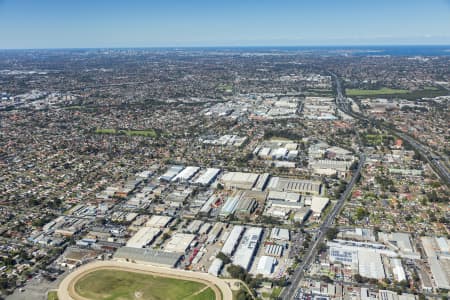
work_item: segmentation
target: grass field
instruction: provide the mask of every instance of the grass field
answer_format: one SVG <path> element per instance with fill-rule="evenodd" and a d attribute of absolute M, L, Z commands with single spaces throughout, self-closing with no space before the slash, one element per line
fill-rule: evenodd
<path fill-rule="evenodd" d="M 391 95 L 406 94 L 410 92 L 407 90 L 401 89 L 381 88 L 382 89 L 373 90 L 353 89 L 346 89 L 346 95 L 349 96 L 366 96 L 385 95 Z"/>
<path fill-rule="evenodd" d="M 110 128 L 97 128 L 94 133 L 101 134 L 122 134 L 130 136 L 142 136 L 156 138 L 157 134 L 155 130 L 151 129 L 141 130 L 118 130 Z"/>
<path fill-rule="evenodd" d="M 202 283 L 150 275 L 116 270 L 97 270 L 81 278 L 75 285 L 75 290 L 79 295 L 88 299 L 119 300 L 137 299 L 144 300 L 180 300 L 185 299 L 194 300 L 215 300 L 215 295 L 213 290 Z"/>
<path fill-rule="evenodd" d="M 439 87 L 429 86 L 422 89 L 410 91 L 402 89 L 396 89 L 384 88 L 375 90 L 353 89 L 346 89 L 346 95 L 352 97 L 384 97 L 388 98 L 397 97 L 401 97 L 402 99 L 413 100 L 424 98 L 431 98 L 439 96 L 449 95 L 450 93 L 449 91 L 443 88 Z"/>
<path fill-rule="evenodd" d="M 58 300 L 57 293 L 56 291 L 52 291 L 48 292 L 48 294 L 47 299 L 50 300 Z"/>

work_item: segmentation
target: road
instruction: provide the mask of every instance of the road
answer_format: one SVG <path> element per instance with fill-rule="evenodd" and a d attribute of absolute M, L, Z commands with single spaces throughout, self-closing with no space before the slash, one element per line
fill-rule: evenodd
<path fill-rule="evenodd" d="M 307 254 L 300 265 L 295 271 L 291 278 L 291 284 L 284 289 L 281 294 L 282 299 L 293 299 L 296 292 L 299 286 L 300 281 L 304 278 L 304 271 L 308 269 L 311 263 L 317 254 L 320 244 L 324 241 L 326 232 L 333 224 L 340 211 L 358 179 L 366 159 L 365 154 L 361 153 L 360 156 L 358 166 L 353 175 L 345 190 L 341 195 L 337 202 L 330 213 L 326 217 L 319 229 L 315 239 L 308 249 Z"/>
<path fill-rule="evenodd" d="M 443 183 L 450 186 L 450 173 L 447 167 L 444 162 L 448 159 L 446 157 L 442 157 L 439 155 L 430 151 L 430 149 L 419 142 L 412 137 L 394 128 L 389 127 L 385 124 L 381 124 L 381 127 L 386 130 L 390 131 L 410 144 L 417 152 L 421 154 L 434 170 Z M 336 103 L 339 109 L 345 113 L 357 119 L 367 121 L 371 121 L 366 117 L 353 111 L 349 103 L 342 93 L 342 88 L 341 83 L 336 74 L 332 73 L 331 74 L 336 84 L 336 93 L 337 91 Z"/>

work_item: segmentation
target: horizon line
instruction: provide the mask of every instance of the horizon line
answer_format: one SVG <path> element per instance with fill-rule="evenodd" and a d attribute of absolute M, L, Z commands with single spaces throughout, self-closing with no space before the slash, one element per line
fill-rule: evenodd
<path fill-rule="evenodd" d="M 249 45 L 195 45 L 177 46 L 173 45 L 163 46 L 112 46 L 66 47 L 36 47 L 0 48 L 0 51 L 15 51 L 38 50 L 86 50 L 109 49 L 181 49 L 197 49 L 220 48 L 291 48 L 295 47 L 302 48 L 343 48 L 372 47 L 450 47 L 450 43 L 440 44 L 424 44 L 412 43 L 410 44 L 336 44 L 322 45 L 318 44 L 298 45 L 265 45 L 261 44 Z"/>

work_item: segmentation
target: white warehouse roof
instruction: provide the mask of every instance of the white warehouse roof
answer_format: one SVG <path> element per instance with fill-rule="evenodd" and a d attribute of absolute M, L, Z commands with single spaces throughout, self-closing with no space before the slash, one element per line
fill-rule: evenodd
<path fill-rule="evenodd" d="M 200 169 L 199 167 L 192 166 L 188 166 L 171 180 L 174 181 L 181 181 L 181 182 L 190 180 Z"/>
<path fill-rule="evenodd" d="M 222 248 L 221 252 L 225 254 L 226 255 L 231 256 L 233 253 L 235 249 L 244 230 L 243 226 L 236 225 L 232 230 L 229 235 Z"/>
<path fill-rule="evenodd" d="M 233 263 L 242 267 L 247 270 L 249 270 L 259 243 L 263 230 L 262 228 L 258 227 L 248 227 L 242 238 L 237 250 L 234 256 Z"/>
<path fill-rule="evenodd" d="M 276 228 L 276 227 L 272 229 L 270 237 L 272 239 L 284 240 L 289 241 L 290 238 L 289 231 L 288 229 L 280 228 Z"/>
<path fill-rule="evenodd" d="M 272 274 L 274 267 L 277 264 L 277 260 L 273 257 L 267 256 L 262 256 L 259 261 L 258 263 L 256 272 L 259 274 L 265 275 L 268 276 L 268 275 Z"/>
<path fill-rule="evenodd" d="M 191 244 L 194 240 L 196 236 L 197 235 L 191 234 L 189 234 L 177 233 L 173 235 L 165 246 L 164 250 L 170 252 L 184 252 L 189 248 Z"/>
<path fill-rule="evenodd" d="M 220 169 L 214 168 L 208 168 L 205 172 L 198 177 L 194 182 L 196 184 L 202 185 L 206 186 L 211 184 L 212 182 L 220 172 Z"/>
<path fill-rule="evenodd" d="M 127 247 L 138 248 L 143 248 L 143 247 L 148 245 L 153 242 L 153 241 L 161 232 L 162 231 L 158 228 L 148 227 L 143 227 L 137 231 L 128 241 L 126 245 Z"/>
<path fill-rule="evenodd" d="M 383 263 L 381 257 L 381 255 L 372 251 L 360 250 L 358 252 L 358 260 L 359 264 L 358 269 L 361 276 L 368 278 L 381 279 L 385 279 L 385 273 Z"/>
<path fill-rule="evenodd" d="M 214 276 L 218 276 L 220 273 L 221 269 L 223 265 L 223 261 L 221 259 L 217 258 L 215 258 L 212 263 L 208 270 L 208 273 Z"/>

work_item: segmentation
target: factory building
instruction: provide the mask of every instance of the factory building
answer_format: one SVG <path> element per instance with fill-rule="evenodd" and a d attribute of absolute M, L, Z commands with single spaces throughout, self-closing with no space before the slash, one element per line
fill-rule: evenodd
<path fill-rule="evenodd" d="M 416 252 L 411 242 L 411 238 L 410 234 L 397 232 L 391 233 L 387 233 L 379 232 L 379 240 L 390 247 L 399 252 L 400 257 L 411 259 L 420 259 L 421 257 L 420 253 Z"/>
<path fill-rule="evenodd" d="M 214 168 L 207 168 L 205 172 L 200 175 L 193 183 L 202 186 L 208 186 L 212 184 L 217 177 L 220 172 L 220 169 Z"/>
<path fill-rule="evenodd" d="M 402 281 L 407 280 L 406 274 L 401 262 L 401 260 L 397 258 L 391 258 L 390 261 L 391 267 L 392 265 L 392 270 L 394 277 L 397 282 L 401 282 Z"/>
<path fill-rule="evenodd" d="M 311 209 L 315 217 L 320 217 L 323 211 L 329 203 L 329 198 L 323 197 L 312 197 L 311 205 Z"/>
<path fill-rule="evenodd" d="M 154 215 L 146 222 L 145 226 L 147 227 L 162 228 L 168 227 L 166 226 L 171 222 L 172 218 L 172 217 L 167 216 Z"/>
<path fill-rule="evenodd" d="M 421 241 L 426 254 L 429 265 L 433 276 L 434 282 L 436 287 L 440 289 L 450 289 L 450 251 L 449 253 L 450 244 L 449 240 L 445 238 L 441 237 L 422 237 Z"/>
<path fill-rule="evenodd" d="M 284 228 L 278 228 L 274 227 L 271 232 L 270 238 L 273 240 L 277 240 L 288 241 L 290 240 L 289 230 Z"/>
<path fill-rule="evenodd" d="M 242 267 L 248 271 L 250 268 L 253 261 L 254 256 L 257 250 L 262 233 L 264 229 L 257 227 L 248 227 L 244 234 L 238 247 L 234 255 L 233 259 L 233 263 Z"/>
<path fill-rule="evenodd" d="M 300 194 L 291 192 L 269 191 L 267 198 L 267 201 L 277 201 L 298 202 L 300 201 Z"/>
<path fill-rule="evenodd" d="M 191 246 L 193 242 L 197 235 L 191 234 L 177 233 L 172 236 L 164 247 L 165 251 L 170 252 L 180 252 L 185 253 Z"/>
<path fill-rule="evenodd" d="M 220 273 L 223 266 L 223 262 L 221 259 L 217 258 L 215 258 L 210 266 L 208 270 L 208 273 L 212 275 L 217 277 Z"/>
<path fill-rule="evenodd" d="M 277 177 L 271 177 L 266 188 L 270 191 L 292 192 L 310 195 L 319 195 L 322 190 L 322 186 L 321 182 L 317 181 L 306 180 L 296 179 Z"/>
<path fill-rule="evenodd" d="M 208 244 L 216 242 L 218 238 L 221 234 L 223 229 L 224 224 L 220 222 L 216 222 L 212 228 L 209 234 L 206 242 Z"/>
<path fill-rule="evenodd" d="M 258 205 L 258 204 L 255 199 L 249 198 L 244 198 L 240 200 L 237 206 L 235 211 L 237 216 L 239 217 L 243 217 L 248 216 L 253 213 L 256 208 Z"/>
<path fill-rule="evenodd" d="M 188 166 L 174 177 L 171 181 L 178 182 L 186 182 L 188 181 L 195 176 L 195 174 L 201 169 L 198 167 L 192 166 Z"/>
<path fill-rule="evenodd" d="M 261 274 L 265 276 L 269 276 L 273 273 L 274 269 L 274 267 L 277 263 L 277 261 L 274 257 L 268 256 L 262 256 L 259 260 L 256 271 L 257 274 Z"/>
<path fill-rule="evenodd" d="M 254 173 L 234 172 L 228 172 L 224 174 L 220 180 L 223 185 L 228 189 L 244 189 L 248 190 L 252 189 L 255 185 L 259 177 L 259 174 Z"/>
<path fill-rule="evenodd" d="M 330 262 L 335 264 L 338 263 L 348 266 L 357 266 L 358 262 L 358 258 L 356 250 L 347 249 L 346 247 L 334 246 L 329 248 L 329 258 Z"/>
<path fill-rule="evenodd" d="M 169 182 L 179 174 L 184 168 L 184 166 L 176 165 L 170 166 L 169 169 L 161 176 L 159 178 L 160 181 L 164 181 Z"/>
<path fill-rule="evenodd" d="M 127 247 L 138 248 L 142 248 L 151 244 L 155 239 L 161 232 L 162 231 L 158 228 L 150 227 L 142 227 L 129 239 L 126 245 Z"/>
<path fill-rule="evenodd" d="M 277 257 L 281 257 L 283 254 L 284 247 L 282 245 L 274 244 L 269 244 L 265 246 L 264 251 L 265 255 L 270 256 Z"/>
<path fill-rule="evenodd" d="M 358 268 L 359 274 L 363 277 L 377 279 L 381 280 L 385 278 L 385 273 L 381 255 L 372 251 L 360 250 L 358 252 Z"/>
<path fill-rule="evenodd" d="M 220 214 L 220 216 L 224 218 L 227 217 L 235 212 L 238 206 L 241 196 L 241 195 L 242 194 L 238 193 L 233 196 L 228 198 L 227 200 L 221 209 Z"/>
<path fill-rule="evenodd" d="M 169 252 L 147 248 L 140 248 L 124 247 L 120 247 L 115 253 L 113 257 L 115 260 L 122 261 L 129 261 L 144 264 L 167 267 L 174 267 L 177 265 L 184 253 L 178 252 Z"/>
<path fill-rule="evenodd" d="M 254 187 L 253 188 L 254 191 L 263 191 L 265 188 L 267 184 L 270 177 L 270 175 L 269 173 L 265 173 L 260 175 Z"/>
<path fill-rule="evenodd" d="M 221 252 L 226 255 L 229 256 L 233 255 L 234 252 L 245 229 L 243 226 L 237 225 L 235 226 L 234 226 L 229 235 L 222 248 Z"/>

